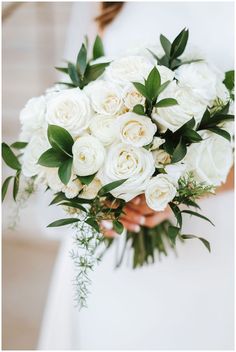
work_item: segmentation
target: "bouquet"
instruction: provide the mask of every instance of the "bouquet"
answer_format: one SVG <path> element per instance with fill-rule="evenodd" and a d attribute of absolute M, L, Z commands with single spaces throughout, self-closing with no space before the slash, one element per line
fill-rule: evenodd
<path fill-rule="evenodd" d="M 110 59 L 105 56 L 101 38 L 97 36 L 92 48 L 92 58 L 88 54 L 88 40 L 82 44 L 75 63 L 70 62 L 64 67 L 56 67 L 65 77 L 63 82 L 59 82 L 39 97 L 30 99 L 20 114 L 22 129 L 19 141 L 9 145 L 2 143 L 2 157 L 6 164 L 15 171 L 15 175 L 8 177 L 3 184 L 1 196 L 4 200 L 9 184 L 13 183 L 13 199 L 20 204 L 36 189 L 49 190 L 53 195 L 50 205 L 62 206 L 65 211 L 65 217 L 47 225 L 53 227 L 70 225 L 74 232 L 76 249 L 71 252 L 77 268 L 75 281 L 78 304 L 85 307 L 90 282 L 89 273 L 100 260 L 106 251 L 116 242 L 116 238 L 108 238 L 103 235 L 102 220 L 109 221 L 115 232 L 125 237 L 123 250 L 117 264 L 121 264 L 125 255 L 131 255 L 134 268 L 154 262 L 158 255 L 167 255 L 167 249 L 175 247 L 176 242 L 198 238 L 210 252 L 210 245 L 207 240 L 194 234 L 183 234 L 182 225 L 185 215 L 196 216 L 212 222 L 199 212 L 198 198 L 214 193 L 216 187 L 225 182 L 233 161 L 233 147 L 232 106 L 234 98 L 234 71 L 223 73 L 204 58 L 186 49 L 189 33 L 187 29 L 183 29 L 171 43 L 164 35 L 160 35 L 160 44 L 134 50 L 132 54 Z M 125 230 L 121 218 L 127 203 L 142 193 L 149 208 L 162 213 L 169 206 L 175 220 L 166 220 L 153 228 L 141 227 L 139 234 Z"/>

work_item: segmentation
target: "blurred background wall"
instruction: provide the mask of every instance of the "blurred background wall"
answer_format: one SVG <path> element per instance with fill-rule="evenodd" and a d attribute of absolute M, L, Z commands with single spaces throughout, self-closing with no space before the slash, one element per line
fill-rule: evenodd
<path fill-rule="evenodd" d="M 3 2 L 2 8 L 2 139 L 8 143 L 17 140 L 20 127 L 19 118 L 19 112 L 30 97 L 42 94 L 46 88 L 52 85 L 57 79 L 57 71 L 53 69 L 63 56 L 67 28 L 72 4 L 68 2 Z M 39 218 L 41 214 L 37 214 L 37 196 L 32 196 L 26 209 L 21 210 L 21 218 L 15 230 L 7 228 L 15 214 L 15 210 L 11 195 L 9 193 L 2 210 L 3 228 L 2 253 L 3 282 L 2 319 L 3 326 L 2 337 L 2 350 L 24 350 L 36 348 L 40 325 L 46 300 L 51 275 L 56 256 L 59 248 L 60 238 L 56 237 L 46 237 L 39 225 Z M 12 173 L 3 165 L 3 179 Z"/>

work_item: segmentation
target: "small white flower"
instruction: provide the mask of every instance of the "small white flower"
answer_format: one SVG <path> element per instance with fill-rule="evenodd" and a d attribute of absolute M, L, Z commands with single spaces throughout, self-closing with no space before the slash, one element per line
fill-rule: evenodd
<path fill-rule="evenodd" d="M 86 130 L 90 122 L 92 115 L 92 113 L 89 100 L 85 93 L 78 88 L 72 89 L 67 89 L 53 95 L 49 100 L 47 104 L 47 108 L 46 119 L 49 124 L 54 124 L 62 127 L 66 129 L 71 135 L 75 137 L 79 135 Z"/>
<path fill-rule="evenodd" d="M 174 81 L 169 84 L 169 85 L 159 97 L 159 100 L 170 97 L 176 99 L 178 103 L 177 105 L 155 109 L 152 116 L 154 120 L 158 122 L 161 132 L 164 132 L 168 129 L 174 132 L 193 117 L 194 117 L 197 122 L 200 121 L 207 106 L 203 104 L 198 100 L 197 100 L 191 90 L 180 86 Z"/>
<path fill-rule="evenodd" d="M 132 112 L 128 112 L 118 118 L 117 119 L 117 124 L 119 131 L 120 138 L 123 142 L 131 145 L 137 147 L 141 147 L 146 145 L 152 142 L 155 133 L 157 129 L 156 125 L 153 123 L 149 117 L 139 115 Z"/>
<path fill-rule="evenodd" d="M 80 195 L 81 198 L 90 199 L 92 199 L 96 197 L 98 192 L 102 186 L 101 181 L 97 178 L 95 177 L 89 185 L 87 185 L 83 186 L 83 190 Z"/>
<path fill-rule="evenodd" d="M 139 93 L 136 89 L 133 84 L 128 84 L 124 89 L 122 94 L 125 106 L 130 110 L 133 110 L 134 106 L 139 104 L 144 105 L 145 101 L 145 97 Z"/>
<path fill-rule="evenodd" d="M 144 192 L 147 183 L 155 170 L 154 162 L 152 153 L 143 148 L 134 147 L 123 143 L 111 145 L 103 168 L 99 171 L 98 176 L 104 186 L 105 185 L 111 182 L 123 179 L 128 179 L 122 185 L 112 191 L 113 196 L 121 198 L 127 201 Z"/>
<path fill-rule="evenodd" d="M 42 129 L 46 129 L 46 123 L 45 119 L 46 109 L 46 101 L 44 96 L 40 96 L 38 97 L 32 98 L 26 103 L 25 107 L 21 110 L 20 115 L 20 121 L 22 125 L 21 140 L 26 141 L 26 142 L 30 140 L 33 134 L 40 132 Z"/>
<path fill-rule="evenodd" d="M 106 69 L 106 73 L 105 76 L 107 80 L 117 83 L 123 86 L 130 82 L 136 82 L 134 81 L 143 82 L 145 78 L 146 78 L 153 67 L 150 61 L 146 58 L 142 56 L 126 56 L 113 61 Z"/>
<path fill-rule="evenodd" d="M 114 115 L 118 113 L 121 109 L 123 102 L 121 96 L 121 91 L 119 87 L 113 83 L 101 80 L 96 80 L 88 85 L 84 90 L 88 96 L 91 102 L 93 108 L 95 112 L 99 114 L 106 115 Z"/>
<path fill-rule="evenodd" d="M 44 168 L 44 175 L 46 184 L 48 185 L 53 192 L 64 192 L 66 197 L 70 199 L 76 197 L 82 188 L 82 185 L 78 179 L 74 174 L 72 174 L 70 180 L 66 186 L 60 179 L 58 175 L 58 168 Z"/>
<path fill-rule="evenodd" d="M 164 143 L 165 143 L 165 139 L 158 137 L 155 136 L 153 139 L 152 146 L 150 147 L 150 151 L 152 151 L 158 149 L 160 146 L 161 145 Z"/>
<path fill-rule="evenodd" d="M 151 179 L 148 184 L 145 191 L 145 196 L 147 204 L 150 208 L 156 211 L 164 211 L 170 201 L 172 201 L 175 196 L 177 192 L 177 191 L 173 184 L 169 178 L 168 175 L 163 174 L 159 174 Z"/>
<path fill-rule="evenodd" d="M 152 152 L 155 162 L 155 167 L 158 168 L 163 168 L 167 163 L 168 165 L 171 161 L 171 157 L 170 154 L 169 154 L 164 150 L 162 149 L 158 149 Z"/>
<path fill-rule="evenodd" d="M 99 140 L 92 136 L 87 135 L 78 138 L 75 142 L 72 148 L 73 158 L 73 164 L 75 172 L 78 176 L 86 176 L 91 175 L 95 173 L 99 170 L 103 163 L 105 158 L 105 149 Z"/>
<path fill-rule="evenodd" d="M 200 131 L 199 133 L 204 140 L 200 142 L 202 143 L 191 144 L 186 155 L 185 160 L 187 167 L 188 171 L 192 171 L 199 182 L 205 182 L 210 185 L 218 186 L 226 181 L 227 176 L 233 163 L 233 159 L 232 146 L 230 142 L 223 137 L 209 131 Z"/>

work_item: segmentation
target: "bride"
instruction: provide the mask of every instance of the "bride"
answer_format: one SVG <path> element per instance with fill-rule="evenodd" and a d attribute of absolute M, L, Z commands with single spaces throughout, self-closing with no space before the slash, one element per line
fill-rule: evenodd
<path fill-rule="evenodd" d="M 215 222 L 215 229 L 195 218 L 186 219 L 184 233 L 206 234 L 212 246 L 211 255 L 197 242 L 191 241 L 177 246 L 177 255 L 173 252 L 156 264 L 133 271 L 129 266 L 124 265 L 118 270 L 114 270 L 115 251 L 109 252 L 91 277 L 93 283 L 88 301 L 88 308 L 81 311 L 74 307 L 72 282 L 74 274 L 73 263 L 69 254 L 72 244 L 68 236 L 64 239 L 55 268 L 42 326 L 38 349 L 125 350 L 195 350 L 199 349 L 212 350 L 222 350 L 233 349 L 233 298 L 234 294 L 233 251 L 233 199 L 232 178 L 216 196 L 201 201 L 201 209 Z M 123 48 L 135 48 L 157 42 L 161 32 L 171 39 L 184 27 L 188 27 L 190 31 L 190 41 L 206 53 L 204 54 L 225 72 L 233 67 L 233 3 L 221 2 L 152 2 L 102 3 L 82 2 L 73 4 L 71 20 L 69 26 L 66 47 L 66 58 L 74 60 L 85 33 L 93 40 L 99 28 L 102 35 L 107 56 L 121 56 Z M 130 204 L 128 218 L 124 219 L 126 226 L 136 231 L 141 222 L 149 226 L 159 223 L 163 215 L 149 212 L 142 200 L 138 198 L 134 201 L 140 204 Z M 113 235 L 107 223 L 107 235 Z M 163 216 L 169 216 L 167 211 Z"/>

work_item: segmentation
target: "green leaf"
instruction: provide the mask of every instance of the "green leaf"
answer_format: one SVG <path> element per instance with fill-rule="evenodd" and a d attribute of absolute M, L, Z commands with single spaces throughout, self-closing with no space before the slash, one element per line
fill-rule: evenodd
<path fill-rule="evenodd" d="M 19 170 L 16 174 L 15 178 L 14 176 L 13 192 L 13 198 L 16 202 L 16 199 L 19 189 L 20 173 L 20 172 Z"/>
<path fill-rule="evenodd" d="M 61 181 L 66 185 L 67 185 L 70 180 L 72 171 L 72 167 L 73 159 L 70 158 L 62 163 L 58 170 L 58 174 Z"/>
<path fill-rule="evenodd" d="M 199 239 L 204 245 L 208 250 L 210 253 L 211 251 L 210 243 L 205 239 L 204 238 L 193 235 L 181 235 L 181 238 L 184 239 Z"/>
<path fill-rule="evenodd" d="M 12 144 L 11 143 L 11 148 L 18 149 L 23 149 L 29 144 L 26 142 L 16 142 Z"/>
<path fill-rule="evenodd" d="M 166 107 L 173 106 L 178 104 L 177 100 L 172 98 L 166 98 L 161 100 L 155 104 L 155 107 L 160 108 Z"/>
<path fill-rule="evenodd" d="M 93 81 L 94 81 L 104 73 L 105 69 L 110 63 L 110 62 L 106 63 L 102 63 L 91 65 L 87 65 L 86 72 L 85 70 L 85 75 L 83 83 L 83 87 L 84 86 Z"/>
<path fill-rule="evenodd" d="M 100 232 L 99 226 L 96 220 L 92 218 L 88 218 L 85 222 L 95 229 L 97 232 Z"/>
<path fill-rule="evenodd" d="M 214 133 L 219 135 L 226 139 L 230 142 L 231 140 L 231 135 L 226 131 L 216 126 L 215 127 L 207 128 L 209 130 Z"/>
<path fill-rule="evenodd" d="M 202 137 L 194 130 L 189 128 L 186 128 L 183 132 L 182 134 L 188 142 L 193 143 L 199 142 L 202 141 Z"/>
<path fill-rule="evenodd" d="M 181 229 L 182 227 L 182 217 L 181 212 L 179 208 L 176 204 L 171 202 L 170 204 L 169 202 L 169 205 L 173 212 L 180 227 Z"/>
<path fill-rule="evenodd" d="M 172 163 L 175 163 L 182 160 L 186 154 L 187 153 L 187 149 L 186 145 L 182 139 L 181 137 L 180 140 L 178 144 L 174 150 L 172 157 Z"/>
<path fill-rule="evenodd" d="M 62 162 L 64 162 L 67 158 L 65 155 L 59 152 L 52 148 L 44 152 L 40 157 L 38 161 L 38 165 L 39 164 L 46 167 L 60 167 Z"/>
<path fill-rule="evenodd" d="M 9 176 L 4 182 L 2 186 L 2 202 L 4 201 L 8 188 L 10 181 L 14 176 Z"/>
<path fill-rule="evenodd" d="M 139 104 L 138 104 L 134 106 L 133 111 L 135 113 L 139 115 L 145 115 L 145 113 L 143 105 Z"/>
<path fill-rule="evenodd" d="M 87 210 L 80 204 L 78 204 L 74 202 L 68 201 L 69 202 L 64 202 L 57 205 L 61 206 L 64 205 L 62 206 L 67 206 L 73 208 L 75 208 L 87 213 Z"/>
<path fill-rule="evenodd" d="M 161 79 L 160 74 L 156 67 L 154 67 L 149 74 L 146 81 L 145 86 L 147 95 L 150 100 L 155 100 L 157 97 L 158 90 L 161 84 Z"/>
<path fill-rule="evenodd" d="M 6 164 L 11 168 L 16 170 L 20 170 L 21 169 L 21 165 L 18 160 L 14 153 L 13 153 L 11 149 L 6 143 L 2 143 L 2 157 Z"/>
<path fill-rule="evenodd" d="M 198 62 L 202 62 L 205 60 L 203 59 L 192 59 L 194 60 L 182 61 L 181 62 L 181 66 L 187 64 L 189 64 Z"/>
<path fill-rule="evenodd" d="M 89 185 L 93 180 L 96 175 L 96 173 L 91 175 L 85 176 L 77 176 L 80 181 L 83 185 Z"/>
<path fill-rule="evenodd" d="M 67 155 L 68 156 L 72 157 L 72 147 L 74 143 L 74 141 L 72 137 L 69 133 L 68 131 L 61 127 L 56 125 L 49 125 L 48 128 L 47 132 L 48 136 L 48 139 L 52 147 L 58 151 L 63 153 Z"/>
<path fill-rule="evenodd" d="M 71 63 L 69 63 L 68 66 L 68 71 L 69 77 L 70 77 L 72 82 L 77 86 L 79 86 L 80 82 L 80 81 L 75 65 Z"/>
<path fill-rule="evenodd" d="M 79 221 L 81 220 L 74 218 L 64 218 L 66 219 L 61 219 L 53 222 L 48 225 L 47 227 L 56 227 L 68 225 Z"/>
<path fill-rule="evenodd" d="M 122 233 L 124 229 L 124 227 L 122 223 L 117 220 L 113 220 L 113 229 L 116 233 L 121 234 L 122 234 Z"/>
<path fill-rule="evenodd" d="M 160 41 L 165 53 L 169 58 L 170 56 L 171 46 L 171 42 L 163 35 L 161 33 L 160 37 Z"/>
<path fill-rule="evenodd" d="M 211 220 L 210 220 L 206 217 L 196 212 L 189 210 L 184 210 L 180 212 L 183 213 L 184 213 L 192 215 L 198 217 L 207 221 L 213 225 L 214 226 L 215 226 L 212 222 Z"/>
<path fill-rule="evenodd" d="M 78 54 L 76 63 L 76 67 L 81 76 L 83 76 L 85 72 L 87 64 L 87 50 L 84 44 L 83 43 Z"/>
<path fill-rule="evenodd" d="M 108 193 L 110 192 L 124 183 L 127 179 L 124 179 L 120 180 L 114 181 L 104 186 L 99 190 L 98 194 L 100 197 L 104 196 Z"/>
<path fill-rule="evenodd" d="M 138 91 L 140 93 L 145 97 L 148 99 L 149 99 L 146 89 L 146 88 L 142 83 L 136 82 L 132 82 L 135 87 Z"/>
<path fill-rule="evenodd" d="M 94 60 L 100 57 L 104 56 L 104 49 L 102 41 L 100 37 L 100 36 L 97 35 L 97 36 L 94 43 L 93 50 L 93 58 Z"/>
<path fill-rule="evenodd" d="M 55 197 L 50 203 L 49 206 L 55 204 L 56 204 L 64 200 L 67 200 L 67 198 L 66 198 L 64 193 L 62 192 L 58 192 Z"/>
<path fill-rule="evenodd" d="M 212 116 L 209 122 L 206 126 L 209 127 L 213 127 L 222 122 L 229 121 L 235 120 L 234 119 L 234 115 L 228 114 L 219 114 L 217 113 L 216 115 Z"/>
<path fill-rule="evenodd" d="M 55 67 L 55 69 L 66 74 L 68 74 L 68 67 Z"/>
<path fill-rule="evenodd" d="M 161 92 L 162 93 L 164 91 L 171 81 L 169 81 L 171 80 L 167 81 L 160 86 L 157 93 L 159 96 Z"/>
<path fill-rule="evenodd" d="M 168 230 L 168 236 L 173 244 L 175 245 L 177 235 L 179 234 L 180 228 L 178 227 L 174 227 L 176 226 L 169 225 Z"/>
<path fill-rule="evenodd" d="M 171 46 L 171 50 L 170 54 L 171 58 L 176 58 L 180 56 L 184 51 L 188 40 L 189 32 L 189 31 L 184 28 L 178 35 L 174 40 Z"/>
<path fill-rule="evenodd" d="M 234 70 L 232 70 L 225 73 L 225 78 L 223 82 L 228 90 L 231 91 L 234 89 L 234 83 L 235 77 Z"/>
<path fill-rule="evenodd" d="M 202 127 L 210 121 L 211 117 L 210 113 L 208 109 L 207 108 L 203 115 L 202 119 L 201 119 L 199 127 L 201 128 Z"/>
<path fill-rule="evenodd" d="M 158 57 L 153 51 L 147 48 L 147 49 L 154 58 L 159 62 L 160 59 Z"/>

